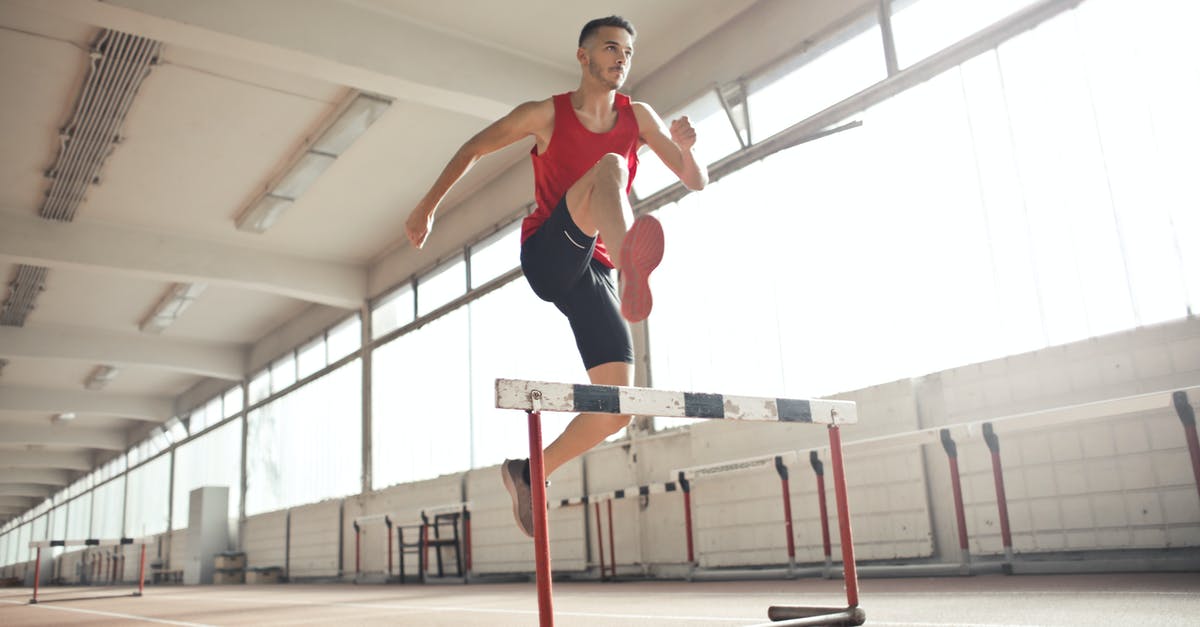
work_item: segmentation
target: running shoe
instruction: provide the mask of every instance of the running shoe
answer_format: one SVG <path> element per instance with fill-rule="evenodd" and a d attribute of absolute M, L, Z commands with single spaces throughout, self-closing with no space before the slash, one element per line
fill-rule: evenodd
<path fill-rule="evenodd" d="M 651 215 L 645 215 L 636 219 L 626 235 L 620 252 L 621 272 L 623 283 L 621 295 L 621 312 L 623 317 L 630 322 L 638 322 L 647 318 L 651 311 L 653 304 L 649 283 L 649 275 L 661 262 L 664 249 L 664 237 L 661 223 Z"/>

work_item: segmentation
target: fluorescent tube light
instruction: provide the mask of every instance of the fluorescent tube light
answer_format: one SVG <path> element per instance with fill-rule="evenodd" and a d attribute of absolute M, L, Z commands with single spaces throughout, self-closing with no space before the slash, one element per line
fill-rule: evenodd
<path fill-rule="evenodd" d="M 207 286 L 203 283 L 177 283 L 172 286 L 157 304 L 152 312 L 140 323 L 139 328 L 142 332 L 159 334 L 168 327 L 203 293 Z"/>
<path fill-rule="evenodd" d="M 278 221 L 295 200 L 299 199 L 332 164 L 335 159 L 346 151 L 390 106 L 391 100 L 353 90 L 313 136 L 317 139 L 307 142 L 302 150 L 292 157 L 286 170 L 266 185 L 265 192 L 255 197 L 235 220 L 236 227 L 244 232 L 263 233 Z"/>
<path fill-rule="evenodd" d="M 119 371 L 115 366 L 101 365 L 94 370 L 85 382 L 86 389 L 91 390 L 98 390 L 102 389 L 118 375 Z"/>

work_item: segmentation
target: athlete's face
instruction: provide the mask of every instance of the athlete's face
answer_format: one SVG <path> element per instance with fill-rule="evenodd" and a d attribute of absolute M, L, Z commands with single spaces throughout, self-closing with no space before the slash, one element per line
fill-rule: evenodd
<path fill-rule="evenodd" d="M 582 63 L 586 61 L 586 72 L 594 79 L 610 89 L 619 89 L 625 81 L 631 66 L 633 54 L 633 39 L 625 29 L 618 27 L 601 27 L 584 43 L 584 47 L 579 49 L 577 56 Z"/>

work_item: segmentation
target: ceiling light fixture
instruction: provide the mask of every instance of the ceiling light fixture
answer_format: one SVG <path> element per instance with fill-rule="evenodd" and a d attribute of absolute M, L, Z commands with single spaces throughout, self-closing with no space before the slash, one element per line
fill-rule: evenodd
<path fill-rule="evenodd" d="M 265 188 L 240 214 L 235 221 L 237 229 L 247 232 L 262 233 L 269 229 L 286 211 L 319 177 L 344 152 L 388 109 L 391 99 L 354 90 L 322 124 L 319 131 L 306 141 L 304 148 L 290 160 L 288 167 Z"/>
<path fill-rule="evenodd" d="M 51 422 L 55 424 L 62 424 L 69 423 L 76 418 L 76 414 L 73 412 L 64 412 L 56 415 L 52 417 Z"/>
<path fill-rule="evenodd" d="M 152 312 L 140 322 L 139 328 L 142 332 L 156 334 L 160 333 L 168 327 L 203 293 L 207 286 L 203 283 L 178 283 L 173 285 L 159 301 Z"/>
<path fill-rule="evenodd" d="M 87 379 L 84 384 L 85 388 L 89 390 L 101 390 L 118 375 L 119 369 L 113 366 L 101 365 L 96 368 Z"/>

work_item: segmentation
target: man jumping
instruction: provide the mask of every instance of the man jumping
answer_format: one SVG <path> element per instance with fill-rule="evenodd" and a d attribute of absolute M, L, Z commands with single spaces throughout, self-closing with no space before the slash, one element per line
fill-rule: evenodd
<path fill-rule="evenodd" d="M 482 157 L 531 136 L 535 141 L 531 154 L 534 169 L 536 210 L 522 222 L 521 264 L 527 281 L 540 298 L 554 304 L 567 318 L 592 384 L 632 386 L 634 377 L 632 340 L 628 323 L 646 319 L 653 304 L 647 278 L 663 257 L 663 235 L 660 223 L 649 214 L 634 220 L 628 196 L 638 165 L 637 149 L 645 143 L 690 190 L 701 190 L 709 177 L 692 153 L 697 136 L 686 116 L 673 121 L 668 131 L 653 108 L 616 91 L 623 85 L 632 64 L 636 31 L 630 22 L 616 15 L 589 21 L 581 31 L 576 56 L 582 72 L 577 90 L 521 105 L 468 140 L 454 155 L 426 195 L 412 211 L 406 223 L 407 236 L 414 247 L 422 247 L 432 228 L 437 207 L 451 187 Z M 545 476 L 628 425 L 630 415 L 580 414 L 544 452 Z M 533 536 L 528 460 L 506 460 L 501 467 L 504 484 L 512 496 L 514 517 L 524 534 Z M 614 267 L 620 272 L 620 298 L 611 272 Z"/>

